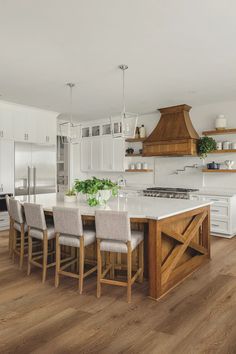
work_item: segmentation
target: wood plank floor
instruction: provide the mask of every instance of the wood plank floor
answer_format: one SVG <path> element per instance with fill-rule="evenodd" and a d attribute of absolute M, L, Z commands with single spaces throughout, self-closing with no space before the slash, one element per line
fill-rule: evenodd
<path fill-rule="evenodd" d="M 158 354 L 179 353 L 183 354 L 202 353 L 236 353 L 236 238 L 229 240 L 216 237 L 212 239 L 212 260 L 164 298 L 157 302 L 147 298 L 147 283 L 134 285 L 132 304 L 127 305 L 125 290 L 117 287 L 103 286 L 101 299 L 96 299 L 96 280 L 94 276 L 85 281 L 84 294 L 80 296 L 77 291 L 76 281 L 72 279 L 63 279 L 59 288 L 54 289 L 54 274 L 52 270 L 45 285 L 41 284 L 39 271 L 33 268 L 32 275 L 28 277 L 25 270 L 21 271 L 8 259 L 7 242 L 7 233 L 0 233 L 0 353 L 100 353 L 153 353 Z"/>

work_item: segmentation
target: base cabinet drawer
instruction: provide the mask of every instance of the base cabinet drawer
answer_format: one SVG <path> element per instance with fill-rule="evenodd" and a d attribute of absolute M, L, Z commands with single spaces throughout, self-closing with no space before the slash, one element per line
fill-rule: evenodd
<path fill-rule="evenodd" d="M 229 198 L 225 197 L 211 196 L 204 196 L 203 199 L 205 201 L 214 202 L 214 204 L 223 203 L 227 203 L 228 205 L 229 201 Z"/>
<path fill-rule="evenodd" d="M 213 219 L 211 219 L 211 232 L 222 233 L 228 233 L 230 232 L 229 227 L 229 223 L 228 221 Z"/>
<path fill-rule="evenodd" d="M 211 215 L 213 218 L 216 217 L 220 216 L 221 217 L 229 217 L 229 208 L 226 204 L 225 206 L 220 205 L 220 206 L 214 203 L 211 207 Z"/>

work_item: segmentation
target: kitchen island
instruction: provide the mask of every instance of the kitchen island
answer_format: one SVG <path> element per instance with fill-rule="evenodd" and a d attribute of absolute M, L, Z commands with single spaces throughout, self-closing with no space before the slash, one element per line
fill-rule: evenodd
<path fill-rule="evenodd" d="M 201 201 L 169 199 L 163 198 L 141 197 L 132 197 L 126 198 L 122 197 L 114 198 L 108 202 L 106 206 L 94 207 L 89 207 L 84 201 L 80 201 L 72 203 L 65 203 L 60 197 L 55 194 L 47 194 L 43 195 L 37 195 L 17 197 L 22 203 L 29 202 L 42 204 L 46 214 L 52 214 L 52 206 L 61 206 L 79 208 L 84 222 L 94 222 L 95 209 L 101 209 L 123 211 L 128 211 L 131 221 L 132 228 L 144 230 L 145 238 L 145 273 L 148 279 L 149 285 L 149 296 L 157 300 L 182 281 L 206 262 L 210 259 L 210 206 L 211 202 Z"/>

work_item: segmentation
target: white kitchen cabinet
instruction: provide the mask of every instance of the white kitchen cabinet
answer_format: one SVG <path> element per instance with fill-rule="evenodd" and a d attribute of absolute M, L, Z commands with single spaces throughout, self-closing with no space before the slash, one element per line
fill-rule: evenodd
<path fill-rule="evenodd" d="M 230 238 L 236 235 L 236 196 L 224 196 L 196 194 L 193 194 L 189 196 L 191 200 L 205 201 L 209 201 L 213 203 L 210 208 L 211 212 L 210 218 L 211 222 L 211 234 L 215 236 L 220 236 Z"/>
<path fill-rule="evenodd" d="M 102 142 L 100 138 L 93 138 L 95 139 L 91 139 L 91 167 L 92 171 L 101 171 L 102 167 Z"/>
<path fill-rule="evenodd" d="M 102 139 L 102 170 L 105 171 L 112 171 L 113 169 L 113 143 L 114 139 L 111 137 L 105 137 L 103 138 Z"/>
<path fill-rule="evenodd" d="M 125 142 L 123 138 L 113 138 L 113 171 L 124 171 L 124 166 L 125 148 Z"/>
<path fill-rule="evenodd" d="M 15 141 L 34 142 L 36 142 L 37 138 L 36 140 L 37 123 L 31 110 L 16 108 L 13 112 L 13 136 Z"/>
<path fill-rule="evenodd" d="M 11 139 L 13 138 L 12 121 L 12 115 L 11 111 L 8 106 L 2 105 L 0 107 L 0 139 Z"/>
<path fill-rule="evenodd" d="M 91 171 L 92 155 L 91 157 L 92 149 L 92 143 L 91 139 L 83 139 L 81 143 L 81 170 L 85 172 Z"/>
<path fill-rule="evenodd" d="M 13 193 L 14 191 L 14 142 L 11 140 L 1 140 L 0 143 L 0 192 L 3 193 Z"/>
<path fill-rule="evenodd" d="M 50 114 L 42 114 L 40 110 L 37 114 L 38 115 L 35 114 L 34 118 L 36 122 L 36 128 L 37 126 L 36 133 L 36 142 L 42 144 L 48 144 L 55 145 L 56 143 L 57 130 L 57 126 L 55 117 Z"/>
<path fill-rule="evenodd" d="M 91 172 L 102 171 L 106 172 L 111 171 L 117 172 L 124 171 L 124 157 L 125 143 L 123 138 L 101 137 L 82 139 L 81 144 L 81 171 L 86 172 Z"/>

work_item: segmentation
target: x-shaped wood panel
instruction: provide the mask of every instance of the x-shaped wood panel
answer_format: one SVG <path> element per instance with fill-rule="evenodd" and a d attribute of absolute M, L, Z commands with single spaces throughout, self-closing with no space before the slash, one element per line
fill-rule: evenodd
<path fill-rule="evenodd" d="M 188 247 L 198 252 L 203 255 L 207 254 L 207 249 L 197 243 L 192 241 L 202 224 L 207 215 L 206 210 L 202 213 L 196 215 L 188 226 L 186 230 L 183 234 L 173 230 L 167 226 L 163 226 L 162 232 L 171 238 L 177 240 L 180 244 L 176 245 L 175 247 L 165 261 L 161 268 L 162 274 L 162 284 L 167 282 L 172 272 L 175 268 Z"/>

